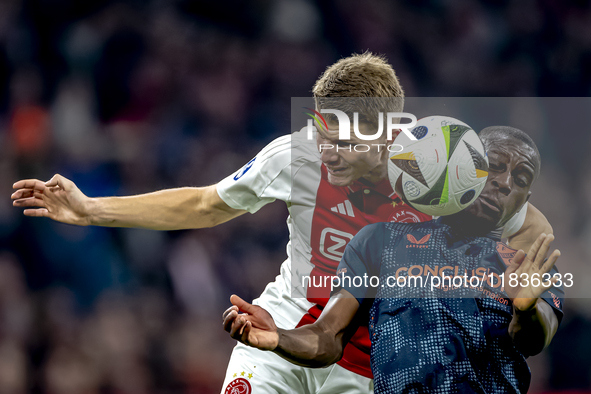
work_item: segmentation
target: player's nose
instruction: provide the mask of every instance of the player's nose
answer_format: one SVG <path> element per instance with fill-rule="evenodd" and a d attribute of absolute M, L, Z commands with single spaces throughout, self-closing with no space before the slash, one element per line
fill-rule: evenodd
<path fill-rule="evenodd" d="M 332 164 L 337 163 L 340 157 L 337 152 L 336 148 L 332 145 L 325 145 L 320 147 L 321 151 L 321 158 L 322 162 Z"/>
<path fill-rule="evenodd" d="M 497 174 L 493 179 L 492 182 L 493 186 L 494 186 L 499 189 L 499 190 L 502 194 L 506 195 L 510 194 L 511 190 L 511 174 L 509 171 L 505 171 L 505 172 Z"/>

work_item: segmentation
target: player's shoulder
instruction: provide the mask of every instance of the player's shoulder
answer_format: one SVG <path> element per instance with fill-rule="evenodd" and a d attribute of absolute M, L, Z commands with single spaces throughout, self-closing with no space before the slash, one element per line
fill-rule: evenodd
<path fill-rule="evenodd" d="M 372 223 L 365 226 L 356 234 L 360 237 L 370 237 L 378 233 L 382 233 L 388 230 L 386 228 L 387 222 L 378 222 L 376 223 Z"/>
<path fill-rule="evenodd" d="M 257 158 L 259 158 L 262 160 L 271 158 L 275 156 L 285 156 L 289 154 L 291 150 L 292 144 L 291 139 L 291 135 L 284 135 L 275 139 L 269 143 L 257 154 Z"/>
<path fill-rule="evenodd" d="M 371 249 L 384 245 L 387 238 L 388 231 L 386 228 L 387 223 L 381 222 L 376 223 L 372 223 L 365 226 L 359 231 L 357 233 L 349 244 L 351 247 L 364 249 L 368 248 Z"/>
<path fill-rule="evenodd" d="M 273 140 L 262 149 L 257 156 L 257 160 L 264 161 L 277 161 L 277 160 L 290 162 L 292 164 L 311 162 L 320 162 L 320 157 L 316 145 L 315 138 L 310 139 L 305 129 L 290 134 L 281 136 Z"/>
<path fill-rule="evenodd" d="M 415 243 L 421 241 L 422 244 L 438 234 L 447 230 L 446 226 L 441 224 L 437 219 L 428 221 L 415 223 L 403 223 L 395 222 L 385 223 L 386 241 L 391 246 L 396 245 L 402 242 L 411 242 Z"/>
<path fill-rule="evenodd" d="M 404 237 L 408 234 L 430 234 L 435 230 L 443 227 L 434 220 L 425 222 L 415 223 L 378 222 L 367 225 L 360 230 L 357 236 L 360 238 L 371 239 L 381 239 L 385 242 L 388 243 Z"/>
<path fill-rule="evenodd" d="M 315 161 L 320 161 L 320 156 L 316 142 L 316 137 L 315 133 L 309 134 L 306 127 L 300 130 L 295 132 L 290 135 L 293 153 L 294 156 L 300 156 L 308 160 Z"/>
<path fill-rule="evenodd" d="M 444 229 L 447 227 L 435 219 L 433 220 L 426 221 L 424 222 L 410 223 L 390 222 L 385 224 L 386 229 L 394 234 L 404 234 L 411 233 L 416 231 L 427 232 L 432 232 L 439 229 Z"/>

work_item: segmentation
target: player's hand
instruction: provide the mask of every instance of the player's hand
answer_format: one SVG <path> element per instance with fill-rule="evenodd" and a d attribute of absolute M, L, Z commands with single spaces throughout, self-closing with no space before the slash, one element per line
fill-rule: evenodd
<path fill-rule="evenodd" d="M 227 309 L 223 314 L 223 321 L 224 329 L 230 333 L 231 337 L 247 345 L 263 350 L 273 350 L 277 347 L 279 338 L 277 328 L 271 315 L 264 309 L 258 306 L 246 302 L 236 295 L 231 295 L 230 300 L 233 306 Z"/>
<path fill-rule="evenodd" d="M 22 180 L 14 183 L 13 189 L 17 189 L 11 196 L 13 202 L 13 206 L 27 208 L 23 211 L 26 216 L 37 217 L 47 217 L 60 222 L 77 225 L 90 225 L 90 219 L 88 208 L 91 200 L 81 192 L 73 182 L 56 173 L 49 181 L 45 182 L 36 179 Z"/>
<path fill-rule="evenodd" d="M 527 257 L 521 249 L 516 253 L 512 263 L 505 272 L 505 290 L 507 294 L 512 301 L 515 308 L 519 311 L 528 311 L 534 308 L 540 295 L 551 287 L 556 282 L 555 278 L 549 279 L 548 275 L 543 276 L 551 271 L 554 265 L 560 255 L 560 251 L 554 250 L 548 259 L 544 261 L 551 243 L 554 239 L 553 235 L 541 234 L 531 247 Z M 517 274 L 517 281 L 511 281 L 511 274 Z M 518 284 L 512 287 L 511 284 Z"/>

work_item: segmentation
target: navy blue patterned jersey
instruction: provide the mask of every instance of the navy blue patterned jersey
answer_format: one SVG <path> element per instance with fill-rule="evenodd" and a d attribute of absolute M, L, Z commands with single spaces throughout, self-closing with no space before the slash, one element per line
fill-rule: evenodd
<path fill-rule="evenodd" d="M 418 224 L 379 223 L 367 226 L 349 243 L 337 271 L 341 288 L 350 292 L 362 303 L 369 298 L 375 297 L 370 311 L 371 363 L 376 393 L 526 393 L 530 382 L 530 372 L 524 356 L 514 345 L 507 329 L 512 318 L 512 304 L 503 292 L 503 275 L 515 252 L 498 240 L 486 237 L 462 237 L 447 225 L 436 220 Z M 552 287 L 540 297 L 551 305 L 560 321 L 562 317 L 562 301 L 564 294 L 562 287 Z"/>

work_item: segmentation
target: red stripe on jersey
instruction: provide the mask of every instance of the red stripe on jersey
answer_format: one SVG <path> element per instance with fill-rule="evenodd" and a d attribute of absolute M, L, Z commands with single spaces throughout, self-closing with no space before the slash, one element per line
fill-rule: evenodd
<path fill-rule="evenodd" d="M 370 362 L 370 356 L 371 344 L 368 327 L 366 326 L 360 326 L 343 351 L 343 356 L 337 364 L 344 368 L 367 378 L 373 379 L 373 375 L 371 371 Z"/>

